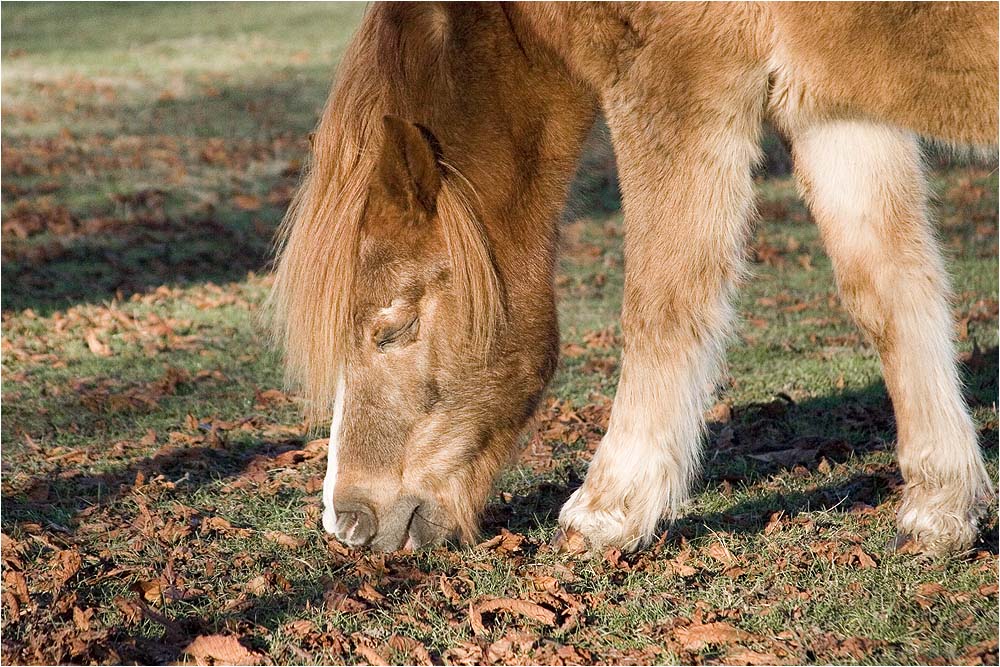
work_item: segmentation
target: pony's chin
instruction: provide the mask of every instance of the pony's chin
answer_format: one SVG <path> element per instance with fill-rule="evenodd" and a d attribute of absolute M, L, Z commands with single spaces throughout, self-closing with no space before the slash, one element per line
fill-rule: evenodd
<path fill-rule="evenodd" d="M 412 552 L 435 545 L 447 540 L 456 533 L 435 503 L 425 499 L 418 499 L 413 496 L 407 496 L 400 499 L 389 513 L 379 518 L 379 529 L 372 539 L 363 546 L 379 552 Z"/>
<path fill-rule="evenodd" d="M 406 532 L 406 538 L 401 548 L 403 551 L 412 552 L 425 548 L 429 548 L 446 541 L 456 534 L 456 530 L 446 526 L 439 512 L 431 504 L 423 504 L 415 508 Z"/>

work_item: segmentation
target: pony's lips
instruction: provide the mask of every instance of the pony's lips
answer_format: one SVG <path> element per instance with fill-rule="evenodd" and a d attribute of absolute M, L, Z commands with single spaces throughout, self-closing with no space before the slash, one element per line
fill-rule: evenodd
<path fill-rule="evenodd" d="M 379 531 L 370 544 L 372 549 L 388 552 L 402 550 L 411 552 L 438 541 L 446 536 L 447 530 L 427 518 L 430 515 L 434 514 L 436 505 L 432 502 L 412 496 L 406 496 L 399 500 L 379 523 Z"/>
<path fill-rule="evenodd" d="M 401 548 L 404 552 L 412 552 L 421 546 L 418 538 L 415 538 L 413 530 L 414 521 L 418 521 L 418 513 L 419 505 L 413 509 L 405 535 L 406 539 Z"/>
<path fill-rule="evenodd" d="M 406 534 L 406 539 L 402 547 L 404 551 L 415 551 L 442 539 L 446 536 L 447 530 L 429 521 L 424 514 L 428 509 L 421 504 L 414 508 Z"/>

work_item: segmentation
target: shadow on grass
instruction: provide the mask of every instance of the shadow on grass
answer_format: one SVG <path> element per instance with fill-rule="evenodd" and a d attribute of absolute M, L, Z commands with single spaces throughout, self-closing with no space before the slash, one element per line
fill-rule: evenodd
<path fill-rule="evenodd" d="M 249 271 L 260 271 L 267 267 L 270 253 L 270 234 L 276 225 L 266 225 L 268 233 L 262 233 L 248 221 L 221 222 L 217 217 L 179 220 L 156 226 L 132 225 L 115 235 L 99 235 L 54 242 L 31 256 L 13 257 L 3 261 L 2 276 L 4 286 L 2 304 L 3 310 L 22 310 L 30 307 L 40 314 L 79 303 L 97 302 L 144 292 L 162 285 L 183 285 L 209 281 L 223 283 L 245 279 Z"/>
<path fill-rule="evenodd" d="M 45 522 L 62 532 L 74 533 L 73 525 L 83 521 L 92 509 L 111 505 L 133 488 L 138 476 L 148 480 L 161 476 L 191 495 L 203 485 L 240 477 L 250 464 L 302 450 L 302 438 L 292 438 L 278 441 L 257 440 L 229 442 L 223 439 L 214 444 L 187 447 L 166 445 L 157 453 L 102 473 L 73 472 L 59 475 L 43 474 L 27 482 L 21 492 L 5 494 L 2 517 L 3 530 L 8 531 L 22 521 Z"/>
<path fill-rule="evenodd" d="M 293 430 L 281 430 L 280 423 L 297 419 L 294 403 L 258 404 L 256 392 L 280 382 L 268 352 L 260 352 L 252 361 L 226 354 L 207 364 L 199 347 L 150 358 L 121 355 L 93 359 L 86 367 L 88 375 L 50 391 L 48 382 L 38 380 L 44 408 L 38 409 L 36 399 L 11 400 L 4 428 L 5 474 L 1 522 L 4 532 L 21 521 L 48 522 L 70 533 L 96 506 L 109 506 L 131 490 L 139 473 L 148 481 L 160 476 L 177 485 L 178 493 L 194 495 L 202 486 L 241 476 L 253 462 L 275 458 L 300 449 L 310 434 L 300 436 Z M 236 330 L 223 344 L 245 349 L 260 343 L 253 332 Z M 51 449 L 51 443 L 70 433 L 73 437 L 60 449 Z M 200 375 L 191 369 L 209 370 Z"/>
<path fill-rule="evenodd" d="M 270 260 L 273 235 L 299 177 L 297 164 L 308 160 L 307 136 L 321 110 L 330 74 L 325 68 L 293 68 L 256 81 L 191 87 L 201 92 L 134 105 L 79 102 L 80 129 L 73 135 L 49 140 L 4 136 L 5 157 L 2 309 L 11 311 L 32 308 L 40 312 L 144 292 L 157 286 L 244 280 L 248 271 L 265 271 Z M 112 126 L 88 133 L 86 124 L 91 117 L 104 119 Z M 238 207 L 234 195 L 256 195 L 259 203 Z M 32 203 L 42 199 L 53 203 L 46 207 Z M 115 149 L 115 140 L 122 140 L 125 148 Z"/>

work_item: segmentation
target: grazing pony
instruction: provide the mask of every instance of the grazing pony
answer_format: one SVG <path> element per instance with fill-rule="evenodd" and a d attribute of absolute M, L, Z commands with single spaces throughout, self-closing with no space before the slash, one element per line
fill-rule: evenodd
<path fill-rule="evenodd" d="M 751 172 L 760 158 L 761 123 L 770 118 L 792 144 L 796 176 L 832 258 L 842 299 L 879 354 L 897 418 L 899 464 L 906 483 L 897 516 L 898 534 L 933 552 L 969 548 L 992 487 L 960 389 L 946 275 L 928 216 L 918 134 L 949 145 L 988 148 L 997 142 L 997 4 L 688 4 L 375 4 L 370 8 L 346 54 L 314 137 L 311 167 L 282 227 L 271 305 L 276 337 L 285 350 L 289 380 L 301 387 L 312 418 L 332 419 L 322 526 L 347 544 L 385 550 L 418 547 L 454 535 L 471 540 L 494 479 L 511 454 L 557 363 L 558 337 L 553 281 L 558 217 L 585 137 L 599 107 L 607 118 L 619 165 L 625 220 L 624 345 L 621 376 L 609 426 L 584 482 L 561 508 L 559 541 L 634 549 L 647 543 L 662 519 L 677 514 L 698 471 L 704 409 L 719 376 L 733 319 L 732 293 L 741 277 L 754 205 Z"/>

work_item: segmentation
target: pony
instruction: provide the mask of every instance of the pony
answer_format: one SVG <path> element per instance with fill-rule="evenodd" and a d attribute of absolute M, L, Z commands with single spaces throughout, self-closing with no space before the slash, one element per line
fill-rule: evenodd
<path fill-rule="evenodd" d="M 897 545 L 909 540 L 930 553 L 970 548 L 993 490 L 962 395 L 952 332 L 948 279 L 927 211 L 927 189 L 918 136 L 991 154 L 998 140 L 998 16 L 996 3 L 683 3 L 433 4 L 375 3 L 369 8 L 341 64 L 313 138 L 310 167 L 281 227 L 273 286 L 268 302 L 276 342 L 284 348 L 288 381 L 301 391 L 310 420 L 331 423 L 321 525 L 345 544 L 381 550 L 414 549 L 446 539 L 472 540 L 495 479 L 512 454 L 557 364 L 559 342 L 553 281 L 559 215 L 585 137 L 599 108 L 607 120 L 618 162 L 624 214 L 625 272 L 621 374 L 608 428 L 583 481 L 562 507 L 554 543 L 563 549 L 641 548 L 682 509 L 699 470 L 705 408 L 716 386 L 734 319 L 731 298 L 741 279 L 754 208 L 752 170 L 761 158 L 761 127 L 769 119 L 791 144 L 795 175 L 833 262 L 841 299 L 879 355 L 896 418 L 898 463 L 905 483 L 897 516 Z"/>

